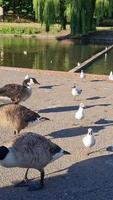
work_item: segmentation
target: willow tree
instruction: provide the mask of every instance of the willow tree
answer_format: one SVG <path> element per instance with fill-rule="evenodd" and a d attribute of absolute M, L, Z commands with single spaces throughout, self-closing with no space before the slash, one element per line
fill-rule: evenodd
<path fill-rule="evenodd" d="M 72 0 L 70 1 L 71 9 L 71 23 L 70 21 L 71 33 L 74 34 L 83 34 L 87 33 L 87 32 L 92 30 L 94 27 L 94 23 L 93 19 L 95 7 L 96 0 L 87 0 L 89 1 L 81 0 Z"/>
<path fill-rule="evenodd" d="M 66 22 L 67 24 L 66 17 L 66 12 L 67 0 L 33 0 L 33 3 L 35 12 L 36 20 L 37 18 L 38 22 L 45 23 L 46 27 L 46 31 L 49 31 L 51 24 L 53 24 L 57 22 L 61 24 L 61 28 L 66 29 Z"/>
<path fill-rule="evenodd" d="M 96 9 L 95 10 L 96 22 L 98 26 L 99 24 L 103 19 L 108 18 L 109 13 L 108 15 L 109 11 L 109 2 L 111 1 L 107 0 L 97 0 L 96 3 Z"/>
<path fill-rule="evenodd" d="M 33 0 L 33 3 L 35 12 L 35 16 L 38 21 L 39 22 L 43 24 L 44 22 L 46 26 L 46 31 L 48 32 L 50 29 L 50 25 L 54 24 L 56 19 L 56 16 L 58 12 L 59 2 L 59 0 Z"/>
<path fill-rule="evenodd" d="M 61 26 L 61 28 L 65 30 L 66 28 L 67 21 L 66 18 L 66 0 L 59 0 L 59 19 Z"/>
<path fill-rule="evenodd" d="M 99 23 L 105 19 L 109 18 L 113 18 L 113 0 L 97 0 L 96 2 L 96 6 L 95 13 L 97 25 L 99 25 Z"/>
<path fill-rule="evenodd" d="M 109 4 L 108 13 L 110 18 L 113 18 L 113 0 L 109 0 Z"/>

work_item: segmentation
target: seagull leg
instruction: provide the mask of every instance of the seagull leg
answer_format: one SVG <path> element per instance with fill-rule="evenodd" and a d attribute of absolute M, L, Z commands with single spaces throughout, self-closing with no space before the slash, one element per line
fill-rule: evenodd
<path fill-rule="evenodd" d="M 14 131 L 14 135 L 17 135 L 17 131 L 15 129 Z"/>
<path fill-rule="evenodd" d="M 29 168 L 28 167 L 25 173 L 24 179 L 20 182 L 16 182 L 14 186 L 17 187 L 23 187 L 28 186 L 28 184 L 29 180 L 27 176 Z"/>
<path fill-rule="evenodd" d="M 28 191 L 34 191 L 38 190 L 43 189 L 44 185 L 44 178 L 45 174 L 44 169 L 41 169 L 40 172 L 41 173 L 40 186 L 38 187 L 35 185 L 30 185 L 28 189 Z"/>

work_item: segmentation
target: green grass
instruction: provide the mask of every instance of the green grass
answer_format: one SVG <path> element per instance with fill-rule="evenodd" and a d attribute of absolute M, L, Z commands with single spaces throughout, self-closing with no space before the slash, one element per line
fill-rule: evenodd
<path fill-rule="evenodd" d="M 10 34 L 25 35 L 23 34 L 28 35 L 32 35 L 42 33 L 42 34 L 46 33 L 45 30 L 45 25 L 42 25 L 38 23 L 2 23 L 4 22 L 0 23 L 0 34 Z M 66 34 L 66 33 L 69 34 L 70 32 L 70 26 L 68 25 L 67 24 L 66 31 L 61 31 L 61 28 L 59 24 L 55 24 L 50 27 L 50 32 L 47 34 L 54 35 L 55 35 L 59 33 Z M 113 30 L 113 27 L 96 27 L 97 32 L 98 31 L 107 30 Z"/>
<path fill-rule="evenodd" d="M 22 34 L 26 34 L 30 35 L 31 34 L 46 33 L 45 30 L 45 25 L 42 25 L 38 23 L 0 23 L 0 34 L 17 34 L 21 35 Z M 54 24 L 56 25 L 52 25 L 50 28 L 50 30 L 49 34 L 52 34 L 53 35 L 58 33 L 61 32 L 60 27 L 60 25 L 58 24 Z M 67 25 L 67 33 L 71 32 L 70 31 L 69 25 Z"/>
<path fill-rule="evenodd" d="M 105 30 L 113 30 L 113 27 L 96 27 L 97 32 L 98 31 Z"/>

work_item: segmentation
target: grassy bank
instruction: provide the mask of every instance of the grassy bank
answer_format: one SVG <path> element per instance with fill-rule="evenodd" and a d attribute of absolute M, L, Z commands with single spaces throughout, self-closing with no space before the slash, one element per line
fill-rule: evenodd
<path fill-rule="evenodd" d="M 37 23 L 0 23 L 0 34 L 21 34 L 19 35 L 24 34 L 37 34 L 44 33 L 42 34 L 46 33 L 45 30 L 45 26 Z M 62 35 L 62 32 L 64 33 L 65 32 L 68 34 L 70 32 L 69 27 L 70 26 L 67 26 L 67 30 L 66 31 L 62 31 L 60 30 L 60 25 L 56 24 L 54 25 L 52 25 L 50 29 L 50 32 L 48 34 L 52 35 L 50 34 L 55 35 L 61 33 Z"/>
<path fill-rule="evenodd" d="M 27 35 L 27 36 L 32 35 L 30 36 L 35 35 L 37 37 L 41 38 L 48 37 L 52 38 L 53 36 L 53 38 L 57 37 L 64 36 L 64 39 L 66 35 L 70 34 L 70 29 L 69 25 L 67 25 L 66 30 L 61 30 L 61 28 L 59 24 L 52 25 L 50 28 L 50 30 L 47 34 L 47 32 L 45 32 L 45 25 L 42 25 L 38 23 L 5 23 L 1 22 L 0 25 L 0 34 L 11 35 L 11 34 L 14 35 L 24 36 Z M 113 30 L 113 27 L 97 27 L 96 30 L 99 31 L 106 30 L 110 31 L 108 30 Z M 76 38 L 80 38 L 82 36 L 80 35 L 76 35 Z M 75 36 L 71 37 L 74 38 L 75 38 Z"/>

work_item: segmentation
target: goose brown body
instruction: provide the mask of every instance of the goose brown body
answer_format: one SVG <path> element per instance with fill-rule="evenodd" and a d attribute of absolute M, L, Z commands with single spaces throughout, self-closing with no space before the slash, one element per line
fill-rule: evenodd
<path fill-rule="evenodd" d="M 33 123 L 35 122 L 38 123 L 38 121 L 45 120 L 49 120 L 48 118 L 44 117 L 42 117 L 37 113 L 23 106 L 18 104 L 15 104 L 11 103 L 13 104 L 8 104 L 0 105 L 0 125 L 7 128 L 7 127 L 13 129 L 18 133 L 23 129 L 29 125 L 29 124 L 34 125 Z"/>
<path fill-rule="evenodd" d="M 29 132 L 27 132 L 15 138 L 10 142 L 5 143 L 4 146 L 6 146 L 8 148 L 13 148 L 14 155 L 16 160 L 16 163 L 14 167 L 30 168 L 34 168 L 40 170 L 46 166 L 46 165 L 52 161 L 54 153 L 54 151 L 56 148 L 60 148 L 59 146 L 47 139 L 45 137 L 35 133 Z M 10 167 L 9 165 L 8 167 Z M 13 167 L 12 165 L 11 167 Z"/>
<path fill-rule="evenodd" d="M 40 187 L 41 188 L 43 187 L 44 183 L 44 167 L 48 164 L 66 154 L 70 154 L 70 153 L 64 150 L 56 144 L 52 142 L 48 139 L 38 134 L 30 132 L 27 132 L 20 135 L 10 142 L 3 144 L 3 146 L 0 146 L 0 165 L 4 166 L 5 167 L 16 167 L 27 168 L 26 175 L 25 173 L 24 181 L 28 181 L 27 176 L 28 170 L 29 168 L 33 168 L 39 170 L 41 174 Z M 37 188 L 38 187 L 34 188 L 37 189 Z"/>
<path fill-rule="evenodd" d="M 8 84 L 6 85 L 2 88 L 0 88 L 0 100 L 2 101 L 3 99 L 3 102 L 6 97 L 9 99 L 5 101 L 9 101 L 8 100 L 11 102 L 18 103 L 22 101 L 24 101 L 31 96 L 32 91 L 26 87 L 18 84 Z"/>
<path fill-rule="evenodd" d="M 38 84 L 39 84 L 37 80 L 34 78 L 28 78 L 24 80 L 22 85 L 18 84 L 8 84 L 4 86 L 1 88 L 0 89 L 0 101 L 3 103 L 12 103 L 12 102 L 17 104 L 18 103 L 22 101 L 24 101 L 30 97 L 32 93 L 32 90 L 31 85 Z"/>

